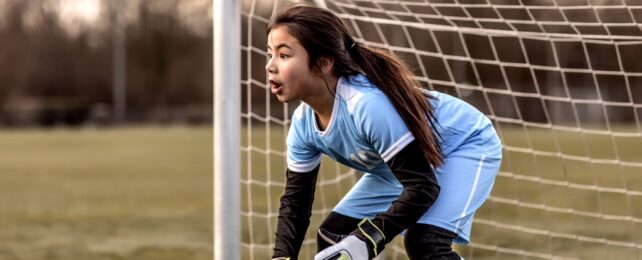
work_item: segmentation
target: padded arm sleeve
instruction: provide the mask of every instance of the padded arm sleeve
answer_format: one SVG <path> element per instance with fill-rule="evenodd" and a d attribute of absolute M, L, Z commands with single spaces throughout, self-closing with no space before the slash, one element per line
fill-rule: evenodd
<path fill-rule="evenodd" d="M 402 192 L 386 212 L 378 215 L 371 221 L 382 230 L 388 242 L 405 229 L 416 223 L 421 216 L 429 209 L 437 198 L 440 190 L 436 177 L 432 168 L 426 161 L 422 155 L 424 152 L 417 141 L 412 141 L 391 159 L 387 163 L 391 170 L 404 188 Z"/>
<path fill-rule="evenodd" d="M 282 257 L 289 257 L 293 260 L 297 258 L 301 246 L 305 236 L 306 231 L 310 223 L 311 211 L 314 198 L 315 188 L 317 178 L 319 170 L 319 164 L 314 169 L 308 172 L 295 172 L 289 169 L 286 172 L 287 179 L 286 184 L 285 191 L 280 200 L 280 206 L 278 219 L 277 223 L 275 245 L 273 258 Z"/>

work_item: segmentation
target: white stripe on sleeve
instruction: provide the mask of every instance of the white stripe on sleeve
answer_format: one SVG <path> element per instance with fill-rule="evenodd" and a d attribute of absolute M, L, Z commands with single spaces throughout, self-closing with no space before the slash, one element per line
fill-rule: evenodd
<path fill-rule="evenodd" d="M 393 144 L 384 152 L 381 155 L 382 158 L 386 163 L 391 159 L 400 151 L 411 142 L 414 140 L 414 136 L 410 133 L 412 132 L 407 132 Z"/>
<path fill-rule="evenodd" d="M 291 160 L 288 157 L 287 161 L 287 165 L 288 169 L 289 169 L 296 172 L 308 172 L 312 170 L 320 164 L 322 157 L 320 152 L 317 156 L 309 161 L 303 162 L 298 162 Z"/>

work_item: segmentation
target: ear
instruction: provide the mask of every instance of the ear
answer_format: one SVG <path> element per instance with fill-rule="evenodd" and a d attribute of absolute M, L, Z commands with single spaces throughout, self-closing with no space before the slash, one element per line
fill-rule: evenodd
<path fill-rule="evenodd" d="M 317 66 L 320 71 L 320 73 L 325 75 L 326 74 L 331 73 L 333 68 L 334 63 L 334 59 L 329 57 L 321 57 L 318 59 Z"/>

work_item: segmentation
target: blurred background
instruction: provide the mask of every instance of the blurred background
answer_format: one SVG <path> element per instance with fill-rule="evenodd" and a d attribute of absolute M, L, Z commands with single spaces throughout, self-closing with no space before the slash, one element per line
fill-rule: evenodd
<path fill-rule="evenodd" d="M 19 1 L 15 0 L 1 0 L 0 5 L 0 104 L 0 123 L 6 127 L 74 125 L 109 123 L 115 121 L 164 123 L 169 122 L 207 123 L 211 119 L 212 87 L 212 48 L 211 1 L 194 0 L 182 1 L 164 0 L 160 1 L 52 0 Z"/>
<path fill-rule="evenodd" d="M 126 0 L 0 0 L 0 259 L 211 259 L 212 255 L 212 43 L 212 0 L 164 0 L 158 1 Z"/>

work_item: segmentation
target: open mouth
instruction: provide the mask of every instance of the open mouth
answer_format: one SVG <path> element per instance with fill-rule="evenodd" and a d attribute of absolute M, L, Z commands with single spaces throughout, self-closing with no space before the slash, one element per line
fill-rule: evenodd
<path fill-rule="evenodd" d="M 272 94 L 279 94 L 281 93 L 283 88 L 282 84 L 279 83 L 275 81 L 271 80 L 269 81 L 270 85 Z"/>

